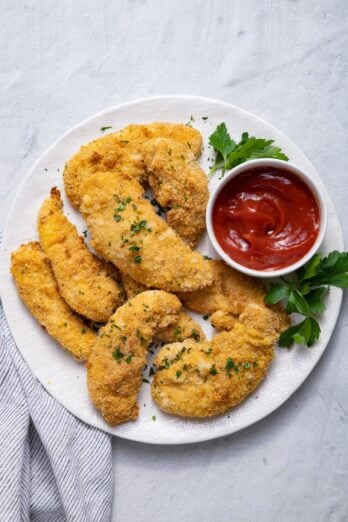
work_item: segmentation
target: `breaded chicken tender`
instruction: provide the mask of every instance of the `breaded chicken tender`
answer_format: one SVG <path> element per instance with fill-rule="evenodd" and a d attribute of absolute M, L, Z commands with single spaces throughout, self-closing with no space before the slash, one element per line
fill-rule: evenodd
<path fill-rule="evenodd" d="M 128 300 L 134 297 L 140 293 L 144 291 L 148 290 L 148 287 L 136 281 L 128 275 L 122 272 L 120 272 L 120 274 L 123 286 Z"/>
<path fill-rule="evenodd" d="M 172 291 L 189 291 L 204 287 L 212 283 L 212 271 L 209 263 L 197 252 L 193 252 L 155 212 L 152 206 L 143 196 L 143 189 L 138 182 L 123 175 L 108 172 L 95 174 L 87 178 L 81 185 L 82 203 L 80 209 L 85 219 L 92 238 L 92 245 L 103 257 L 116 265 L 120 270 L 146 286 Z"/>
<path fill-rule="evenodd" d="M 137 397 L 141 384 L 141 375 L 142 369 L 146 362 L 149 344 L 157 332 L 165 328 L 177 320 L 181 305 L 179 300 L 173 295 L 163 291 L 147 291 L 138 295 L 117 309 L 106 325 L 100 331 L 87 365 L 88 387 L 91 399 L 109 424 L 114 425 L 136 419 L 138 414 Z"/>
<path fill-rule="evenodd" d="M 217 329 L 224 330 L 230 330 L 234 325 L 239 316 L 248 304 L 253 303 L 257 304 L 270 310 L 270 316 L 274 324 L 275 328 L 281 329 L 289 325 L 289 319 L 287 314 L 280 306 L 268 307 L 264 304 L 265 288 L 258 280 L 245 275 L 235 270 L 222 261 L 218 260 L 210 260 L 209 263 L 213 273 L 213 284 L 209 287 L 191 292 L 177 293 L 185 307 L 190 310 L 210 316 L 210 320 Z"/>
<path fill-rule="evenodd" d="M 67 304 L 60 294 L 49 260 L 42 250 L 38 242 L 31 242 L 20 246 L 11 256 L 11 271 L 15 281 L 21 298 L 31 313 L 50 335 L 78 360 L 83 361 L 87 360 L 97 336 Z"/>
<path fill-rule="evenodd" d="M 194 339 L 199 341 L 205 339 L 204 333 L 199 324 L 195 321 L 184 311 L 180 311 L 177 321 L 173 324 L 157 333 L 156 340 L 161 342 L 170 343 L 178 341 L 182 341 L 188 338 Z M 121 272 L 122 281 L 127 295 L 127 299 L 131 299 L 148 288 L 147 287 L 135 281 L 130 277 Z"/>
<path fill-rule="evenodd" d="M 118 132 L 106 135 L 85 145 L 67 162 L 64 172 L 64 181 L 65 189 L 71 203 L 78 210 L 81 202 L 80 186 L 83 180 L 97 172 L 121 172 L 127 174 L 142 182 L 146 177 L 141 149 L 145 141 L 158 137 L 164 137 L 171 138 L 181 143 L 192 152 L 196 159 L 200 154 L 202 147 L 202 137 L 199 131 L 183 124 L 165 123 L 154 123 L 145 125 L 131 125 Z"/>
<path fill-rule="evenodd" d="M 169 138 L 157 138 L 144 143 L 144 162 L 148 175 L 148 182 L 153 192 L 154 198 L 163 208 L 167 209 L 167 222 L 184 241 L 192 248 L 196 246 L 205 230 L 205 216 L 209 195 L 207 176 L 198 164 L 191 149 L 181 143 Z"/>
<path fill-rule="evenodd" d="M 240 403 L 258 386 L 265 376 L 274 355 L 274 347 L 280 332 L 274 325 L 271 316 L 272 312 L 265 307 L 254 304 L 249 304 L 231 331 L 217 334 L 212 340 L 199 343 L 189 340 L 168 345 L 161 349 L 155 361 L 159 371 L 155 374 L 151 388 L 152 396 L 161 409 L 168 413 L 186 417 L 207 417 L 223 413 Z"/>
<path fill-rule="evenodd" d="M 164 343 L 170 343 L 179 342 L 183 341 L 187 339 L 192 339 L 196 341 L 201 341 L 205 340 L 205 334 L 200 326 L 192 317 L 182 310 L 179 313 L 177 321 L 173 324 L 162 330 L 156 334 L 156 339 Z"/>
<path fill-rule="evenodd" d="M 106 321 L 120 303 L 121 287 L 107 273 L 102 263 L 87 247 L 82 237 L 80 237 L 76 228 L 67 218 L 62 211 L 63 203 L 58 189 L 53 188 L 49 198 L 44 201 L 38 215 L 38 229 L 41 246 L 50 260 L 61 294 L 68 304 L 73 310 L 89 319 L 99 322 Z"/>

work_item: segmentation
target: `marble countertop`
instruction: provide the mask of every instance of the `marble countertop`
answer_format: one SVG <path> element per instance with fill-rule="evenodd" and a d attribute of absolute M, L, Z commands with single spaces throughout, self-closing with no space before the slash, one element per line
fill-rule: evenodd
<path fill-rule="evenodd" d="M 218 98 L 246 109 L 276 125 L 299 145 L 319 171 L 336 206 L 347 246 L 348 156 L 347 57 L 348 3 L 343 0 L 277 0 L 252 1 L 194 0 L 179 3 L 174 0 L 137 0 L 96 2 L 83 0 L 44 2 L 37 0 L 3 0 L 1 42 L 1 163 L 0 228 L 4 222 L 11 202 L 25 173 L 41 153 L 64 132 L 84 118 L 107 107 L 136 98 L 161 94 L 194 94 Z M 157 522 L 191 521 L 246 522 L 342 522 L 348 519 L 347 482 L 348 478 L 347 421 L 348 399 L 347 370 L 348 299 L 345 295 L 339 322 L 326 353 L 304 385 L 277 411 L 259 423 L 235 435 L 196 445 L 169 447 L 150 446 L 114 439 L 114 522 L 132 522 L 139 520 Z"/>

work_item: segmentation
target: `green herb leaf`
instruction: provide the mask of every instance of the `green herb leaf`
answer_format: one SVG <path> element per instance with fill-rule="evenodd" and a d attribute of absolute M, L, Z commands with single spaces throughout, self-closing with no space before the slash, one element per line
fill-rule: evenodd
<path fill-rule="evenodd" d="M 120 349 L 121 348 L 117 346 L 112 354 L 117 363 L 121 363 L 122 358 L 124 358 L 124 354 L 123 353 Z"/>
<path fill-rule="evenodd" d="M 298 270 L 297 269 L 297 274 L 299 281 L 307 280 L 316 275 L 318 266 L 320 263 L 322 256 L 319 252 L 311 258 L 309 262 Z"/>
<path fill-rule="evenodd" d="M 209 372 L 210 374 L 214 376 L 218 374 L 218 372 L 216 368 L 216 366 L 217 365 L 213 364 L 210 369 Z"/>
<path fill-rule="evenodd" d="M 325 258 L 323 258 L 317 268 L 317 271 L 315 275 L 309 279 L 309 283 L 313 286 L 324 285 L 330 285 L 342 288 L 348 288 L 348 252 L 343 252 L 333 251 Z"/>
<path fill-rule="evenodd" d="M 319 337 L 320 333 L 320 327 L 318 323 L 314 318 L 310 317 L 306 317 L 302 322 L 289 328 L 281 334 L 279 341 L 279 346 L 288 348 L 295 342 L 298 344 L 307 344 L 309 347 L 312 346 Z"/>
<path fill-rule="evenodd" d="M 306 295 L 305 298 L 308 304 L 311 314 L 319 314 L 323 313 L 326 309 L 326 305 L 322 301 L 323 297 L 328 293 L 328 287 L 319 287 L 309 291 Z"/>
<path fill-rule="evenodd" d="M 221 123 L 221 124 L 217 126 L 216 130 L 210 135 L 209 139 L 209 143 L 218 153 L 217 157 L 217 161 L 223 159 L 224 167 L 226 169 L 227 158 L 231 152 L 235 149 L 237 145 L 235 141 L 231 139 L 229 134 L 225 123 Z"/>
<path fill-rule="evenodd" d="M 210 173 L 212 174 L 217 170 L 222 169 L 222 176 L 226 170 L 231 169 L 236 166 L 249 160 L 261 158 L 274 158 L 288 161 L 288 158 L 279 147 L 273 146 L 275 140 L 252 137 L 246 132 L 243 133 L 240 141 L 238 144 L 231 139 L 226 127 L 225 123 L 221 123 L 210 137 L 209 142 L 214 148 L 217 153 L 214 164 Z"/>
<path fill-rule="evenodd" d="M 314 344 L 319 337 L 321 332 L 321 330 L 318 322 L 313 318 L 311 317 L 307 319 L 310 321 L 311 325 L 311 332 L 308 340 L 307 341 L 307 345 L 310 347 Z"/>
<path fill-rule="evenodd" d="M 106 131 L 107 130 L 112 128 L 112 126 L 103 126 L 105 127 L 101 127 L 100 130 L 102 132 Z"/>
<path fill-rule="evenodd" d="M 296 312 L 306 316 L 310 314 L 310 311 L 309 306 L 306 300 L 299 290 L 296 289 L 292 290 L 291 289 L 288 299 L 287 309 L 288 313 L 292 313 Z"/>
<path fill-rule="evenodd" d="M 285 283 L 277 283 L 272 285 L 270 289 L 266 295 L 264 299 L 264 302 L 269 305 L 273 305 L 284 299 L 288 298 L 290 294 L 291 290 L 290 286 Z"/>

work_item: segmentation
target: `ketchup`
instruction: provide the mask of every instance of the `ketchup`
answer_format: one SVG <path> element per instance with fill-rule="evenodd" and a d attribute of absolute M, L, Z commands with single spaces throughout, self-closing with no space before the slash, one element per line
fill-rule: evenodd
<path fill-rule="evenodd" d="M 216 238 L 222 249 L 234 260 L 240 264 L 249 268 L 263 271 L 279 269 L 291 265 L 303 257 L 313 245 L 318 235 L 320 221 L 318 204 L 310 188 L 297 176 L 284 168 L 266 167 L 254 167 L 236 176 L 226 184 L 218 195 L 213 210 L 213 227 Z"/>

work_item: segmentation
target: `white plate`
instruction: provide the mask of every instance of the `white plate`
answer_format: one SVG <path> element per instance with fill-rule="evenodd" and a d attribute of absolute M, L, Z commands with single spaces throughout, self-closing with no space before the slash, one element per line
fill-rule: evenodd
<path fill-rule="evenodd" d="M 76 362 L 50 338 L 28 312 L 19 297 L 9 271 L 10 253 L 22 243 L 37 238 L 36 216 L 43 199 L 47 197 L 52 186 L 63 188 L 62 173 L 65 161 L 83 144 L 102 135 L 100 127 L 112 125 L 111 133 L 131 123 L 143 123 L 155 121 L 186 122 L 193 116 L 193 125 L 203 133 L 206 146 L 208 136 L 220 122 L 225 121 L 234 139 L 238 139 L 243 131 L 248 131 L 256 136 L 275 139 L 292 161 L 307 171 L 321 186 L 327 201 L 329 217 L 328 231 L 322 250 L 344 249 L 339 222 L 330 198 L 318 174 L 305 156 L 291 140 L 266 122 L 238 108 L 212 99 L 186 96 L 166 96 L 140 100 L 117 106 L 91 117 L 75 127 L 58 140 L 39 160 L 25 178 L 14 201 L 5 226 L 0 260 L 1 293 L 4 309 L 14 338 L 21 353 L 35 375 L 52 396 L 71 412 L 87 423 L 122 438 L 149 443 L 170 444 L 198 442 L 233 433 L 254 423 L 274 411 L 300 386 L 315 366 L 327 345 L 336 322 L 341 304 L 342 290 L 332 289 L 327 300 L 327 310 L 321 321 L 322 334 L 319 341 L 313 348 L 297 347 L 291 350 L 278 349 L 276 358 L 264 382 L 243 404 L 224 415 L 210 419 L 197 421 L 167 415 L 161 412 L 152 401 L 148 384 L 144 384 L 139 397 L 140 413 L 138 420 L 116 427 L 109 427 L 90 402 L 86 387 L 85 368 Z M 65 210 L 81 232 L 86 228 L 81 218 L 65 200 Z M 200 245 L 200 250 L 208 255 L 215 255 L 206 237 Z M 210 150 L 207 145 L 202 160 L 202 166 L 207 169 Z M 212 329 L 199 317 L 200 322 L 208 335 L 212 335 Z M 211 183 L 212 188 L 218 182 L 218 173 Z"/>

